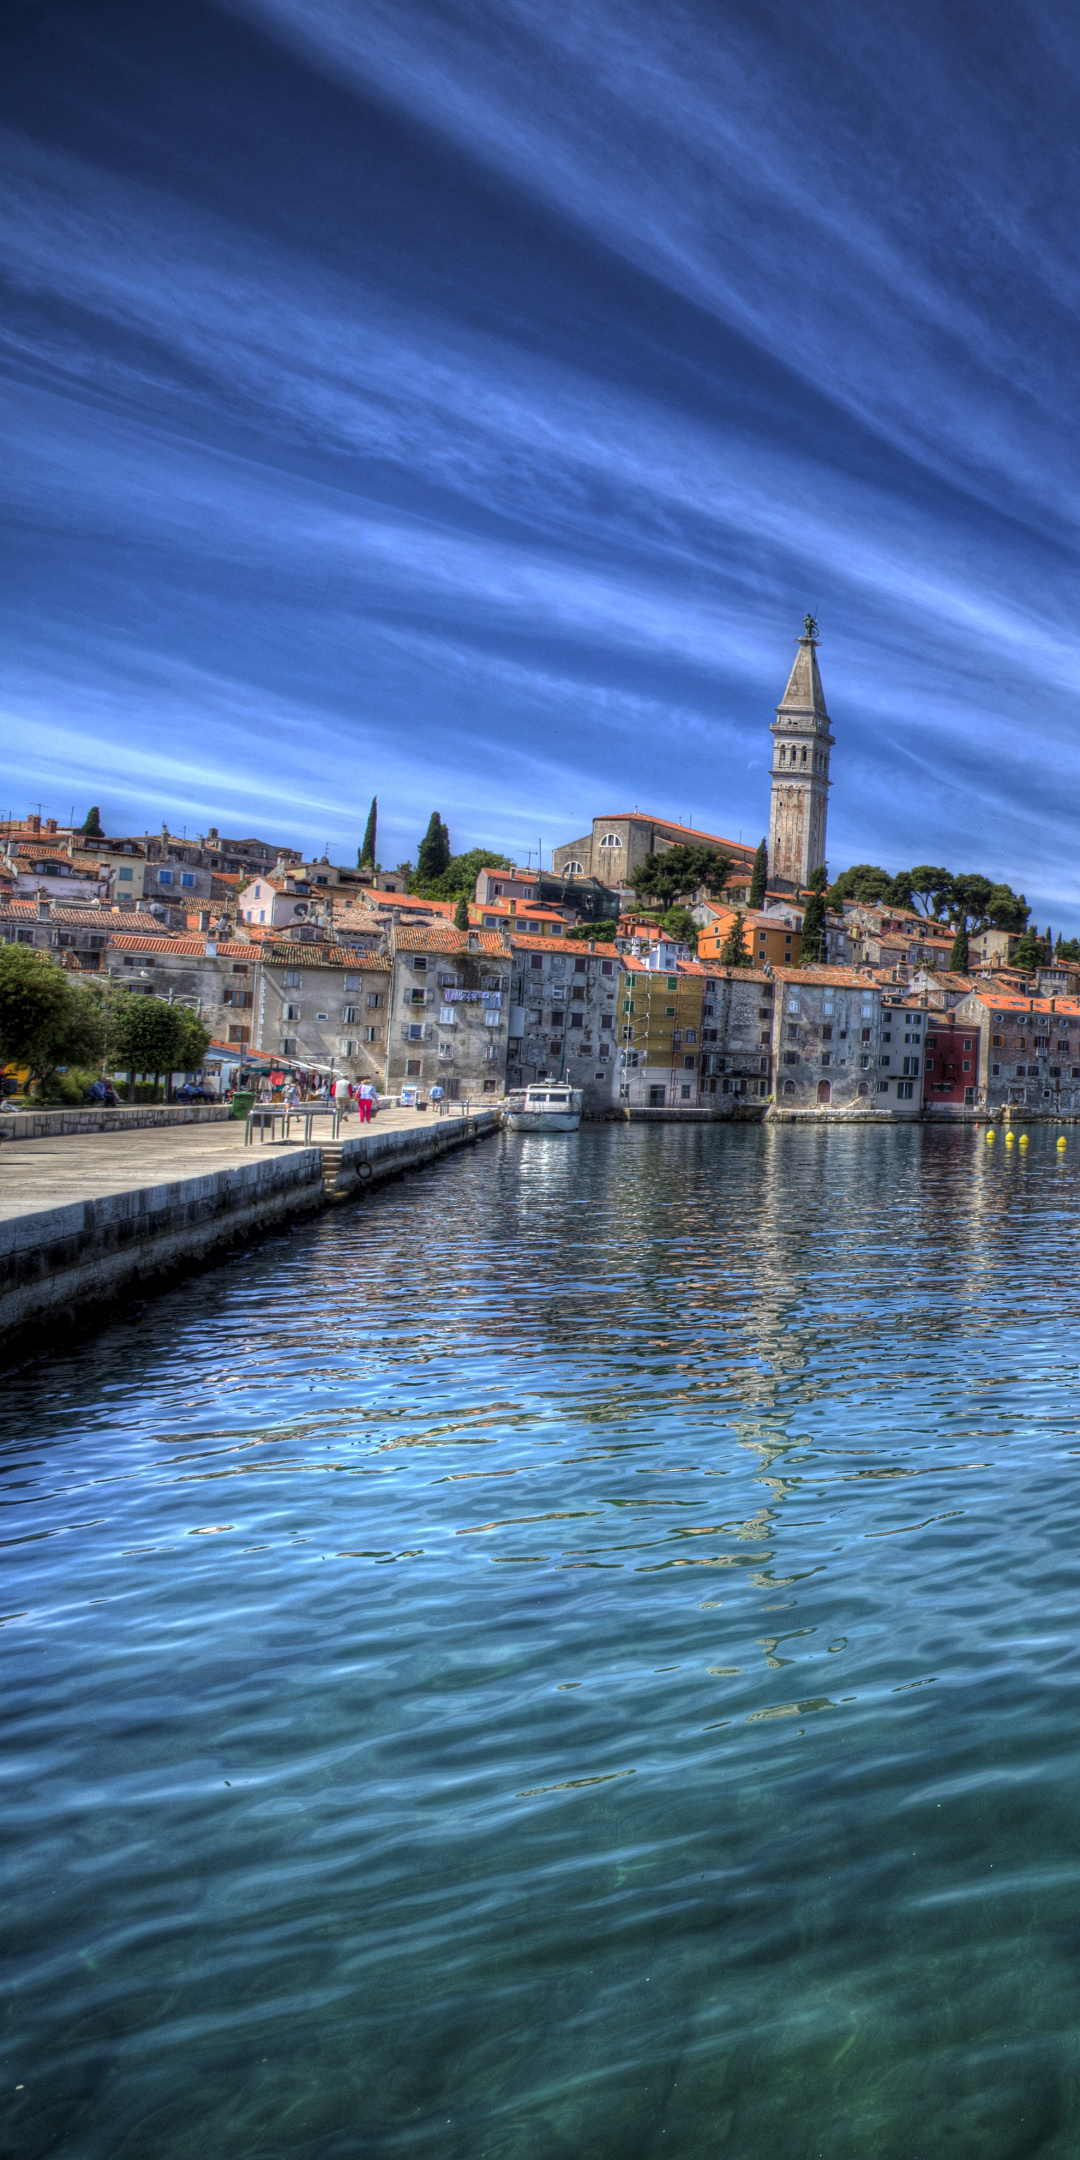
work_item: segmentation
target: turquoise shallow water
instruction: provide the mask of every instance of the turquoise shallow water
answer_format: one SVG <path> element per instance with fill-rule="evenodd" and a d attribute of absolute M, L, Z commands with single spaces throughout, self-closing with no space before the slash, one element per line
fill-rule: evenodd
<path fill-rule="evenodd" d="M 1078 1427 L 1080 1144 L 1037 1133 L 1025 1154 L 962 1131 L 588 1129 L 570 1140 L 503 1136 L 246 1256 L 6 1386 L 3 1428 L 3 1885 L 2 2160 L 384 2156 L 565 2160 L 730 2154 L 744 2160 L 1074 2155 L 1080 2147 L 1080 1433 Z"/>

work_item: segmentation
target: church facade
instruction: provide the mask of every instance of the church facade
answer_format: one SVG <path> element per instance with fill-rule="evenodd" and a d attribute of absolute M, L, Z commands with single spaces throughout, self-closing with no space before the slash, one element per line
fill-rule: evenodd
<path fill-rule="evenodd" d="M 784 695 L 771 725 L 774 742 L 771 777 L 770 825 L 768 838 L 770 883 L 797 891 L 805 886 L 811 873 L 825 863 L 830 751 L 834 742 L 816 658 L 816 626 L 808 616 Z"/>

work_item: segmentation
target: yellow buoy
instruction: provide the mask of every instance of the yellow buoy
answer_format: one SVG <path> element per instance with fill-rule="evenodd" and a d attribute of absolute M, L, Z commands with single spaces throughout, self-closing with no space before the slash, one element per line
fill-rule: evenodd
<path fill-rule="evenodd" d="M 1015 1146 L 1015 1134 L 1010 1130 L 1006 1135 L 1006 1143 L 1007 1147 Z"/>
<path fill-rule="evenodd" d="M 1029 1137 L 1026 1133 L 1022 1133 L 1019 1137 L 1019 1144 L 1021 1148 L 1026 1148 L 1029 1144 Z"/>
<path fill-rule="evenodd" d="M 995 1132 L 991 1129 L 986 1132 L 986 1144 L 993 1144 L 995 1140 Z"/>
<path fill-rule="evenodd" d="M 1056 1144 L 1059 1151 L 1060 1150 L 1064 1150 L 1067 1146 L 1067 1141 L 1065 1136 L 1059 1136 Z"/>

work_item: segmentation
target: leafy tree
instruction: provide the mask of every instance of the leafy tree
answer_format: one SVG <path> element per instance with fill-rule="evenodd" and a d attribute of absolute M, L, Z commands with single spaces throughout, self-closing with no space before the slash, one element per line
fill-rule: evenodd
<path fill-rule="evenodd" d="M 1046 960 L 1045 949 L 1035 930 L 1029 927 L 1020 938 L 1012 955 L 1010 965 L 1026 973 L 1034 973 Z"/>
<path fill-rule="evenodd" d="M 1067 962 L 1080 963 L 1080 939 L 1075 938 L 1065 941 L 1059 936 L 1055 951 L 1055 957 Z"/>
<path fill-rule="evenodd" d="M 396 872 L 405 882 L 408 888 L 414 876 L 414 864 L 410 861 L 405 861 L 395 866 Z"/>
<path fill-rule="evenodd" d="M 967 927 L 962 921 L 957 928 L 950 954 L 948 966 L 950 971 L 967 975 L 969 968 L 969 945 Z"/>
<path fill-rule="evenodd" d="M 171 1005 L 161 998 L 126 996 L 118 1005 L 111 1022 L 109 1037 L 109 1055 L 116 1069 L 127 1070 L 130 1076 L 129 1099 L 133 1099 L 134 1076 L 137 1071 L 154 1074 L 155 1088 L 162 1075 L 188 1068 L 189 1061 L 187 1052 L 194 1042 L 192 1027 L 194 1016 L 186 1007 Z M 199 1058 L 209 1039 L 200 1028 L 203 1040 Z"/>
<path fill-rule="evenodd" d="M 831 909 L 840 909 L 847 898 L 871 904 L 884 899 L 893 881 L 885 871 L 878 866 L 858 864 L 841 873 L 827 890 L 826 906 Z"/>
<path fill-rule="evenodd" d="M 179 1011 L 182 1027 L 181 1053 L 174 1071 L 193 1072 L 200 1066 L 211 1039 L 209 1033 L 196 1013 L 187 1007 L 173 1008 Z"/>
<path fill-rule="evenodd" d="M 698 935 L 698 926 L 689 910 L 682 906 L 675 906 L 668 909 L 661 917 L 661 927 L 671 939 L 679 943 L 687 944 L 694 953 L 697 949 Z"/>
<path fill-rule="evenodd" d="M 564 933 L 565 941 L 592 941 L 608 943 L 613 941 L 617 935 L 618 925 L 616 921 L 611 919 L 602 919 L 596 922 L 586 922 L 578 924 Z"/>
<path fill-rule="evenodd" d="M 819 888 L 813 891 L 804 911 L 801 936 L 801 965 L 821 964 L 826 958 L 826 906 L 824 892 Z"/>
<path fill-rule="evenodd" d="M 828 874 L 826 865 L 820 865 L 811 872 L 807 881 L 807 889 L 813 892 L 824 894 L 828 887 Z"/>
<path fill-rule="evenodd" d="M 768 855 L 767 840 L 763 837 L 755 854 L 749 891 L 749 906 L 753 909 L 760 909 L 764 903 L 767 890 L 768 868 Z"/>
<path fill-rule="evenodd" d="M 460 895 L 472 898 L 479 873 L 485 868 L 512 870 L 514 866 L 506 857 L 490 849 L 477 848 L 450 858 L 444 870 L 436 877 L 426 880 L 422 878 L 419 860 L 415 876 L 410 878 L 410 889 L 419 893 L 421 897 L 437 899 L 455 899 Z"/>
<path fill-rule="evenodd" d="M 1021 934 L 1027 927 L 1030 911 L 1023 894 L 1016 895 L 1005 883 L 992 884 L 985 910 L 985 921 L 981 927 L 989 926 Z"/>
<path fill-rule="evenodd" d="M 736 913 L 723 941 L 719 957 L 721 966 L 746 968 L 752 965 L 751 955 L 746 946 L 744 934 L 745 927 L 744 918 L 741 913 Z"/>
<path fill-rule="evenodd" d="M 455 928 L 466 931 L 470 928 L 469 904 L 464 894 L 458 899 L 453 919 Z"/>
<path fill-rule="evenodd" d="M 51 960 L 27 947 L 0 946 L 0 1057 L 6 1063 L 28 1067 L 31 1085 L 38 1091 L 48 1083 L 60 1065 L 93 1063 L 101 1053 L 103 1034 L 99 1004 L 84 987 L 63 973 Z"/>
<path fill-rule="evenodd" d="M 429 885 L 440 877 L 450 864 L 451 859 L 448 829 L 437 811 L 433 811 L 426 832 L 418 850 L 416 876 L 418 886 Z"/>
<path fill-rule="evenodd" d="M 730 859 L 717 853 L 700 843 L 676 845 L 663 852 L 650 854 L 628 880 L 638 896 L 651 898 L 664 907 L 669 907 L 678 899 L 703 888 L 715 895 L 722 893 L 728 881 L 732 865 Z"/>
<path fill-rule="evenodd" d="M 369 865 L 374 868 L 375 864 L 377 818 L 377 798 L 373 798 L 368 815 L 362 846 L 358 858 L 358 867 Z"/>
<path fill-rule="evenodd" d="M 953 881 L 951 873 L 942 866 L 918 865 L 903 876 L 912 896 L 911 903 L 916 912 L 939 919 L 946 910 L 945 903 L 951 892 Z"/>
<path fill-rule="evenodd" d="M 78 830 L 82 834 L 91 838 L 104 837 L 104 833 L 100 820 L 99 807 L 95 805 L 89 811 L 82 825 Z"/>

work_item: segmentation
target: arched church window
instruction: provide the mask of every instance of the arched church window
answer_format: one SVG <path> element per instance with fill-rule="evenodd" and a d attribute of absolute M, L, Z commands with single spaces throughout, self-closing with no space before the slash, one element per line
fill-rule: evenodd
<path fill-rule="evenodd" d="M 804 766 L 807 762 L 807 749 L 804 747 L 801 754 L 801 761 Z"/>
<path fill-rule="evenodd" d="M 619 835 L 613 832 L 609 832 L 601 837 L 599 844 L 601 848 L 618 848 L 622 846 L 622 841 Z"/>
<path fill-rule="evenodd" d="M 580 861 L 574 860 L 565 863 L 563 866 L 563 874 L 572 875 L 583 874 L 583 866 Z"/>

